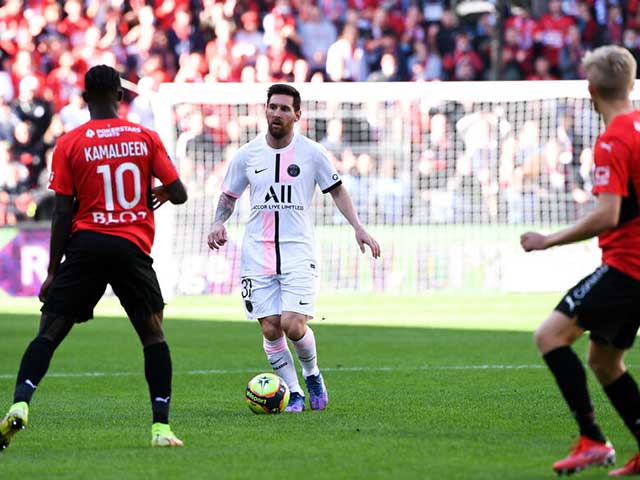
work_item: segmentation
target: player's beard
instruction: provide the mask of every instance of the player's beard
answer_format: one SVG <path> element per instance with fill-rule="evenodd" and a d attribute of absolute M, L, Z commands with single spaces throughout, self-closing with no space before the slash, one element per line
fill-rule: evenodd
<path fill-rule="evenodd" d="M 291 132 L 291 127 L 287 128 L 287 126 L 284 122 L 280 122 L 275 129 L 272 121 L 268 127 L 270 135 L 274 138 L 279 140 L 279 139 L 283 138 Z"/>

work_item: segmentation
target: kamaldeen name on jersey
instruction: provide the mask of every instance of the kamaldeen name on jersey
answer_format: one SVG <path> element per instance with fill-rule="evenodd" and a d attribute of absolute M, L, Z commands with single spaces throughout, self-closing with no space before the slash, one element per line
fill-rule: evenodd
<path fill-rule="evenodd" d="M 137 141 L 132 141 L 113 144 L 93 146 L 84 148 L 85 158 L 86 162 L 93 161 L 97 161 L 107 159 L 120 158 L 136 156 L 148 156 L 148 146 L 145 142 Z"/>

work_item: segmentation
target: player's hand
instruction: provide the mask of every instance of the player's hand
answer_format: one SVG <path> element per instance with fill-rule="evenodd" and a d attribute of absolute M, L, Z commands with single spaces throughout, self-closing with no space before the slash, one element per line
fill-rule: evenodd
<path fill-rule="evenodd" d="M 536 232 L 527 232 L 520 236 L 520 242 L 523 249 L 527 252 L 537 250 L 544 250 L 548 248 L 547 236 Z"/>
<path fill-rule="evenodd" d="M 151 189 L 152 206 L 153 210 L 157 209 L 161 206 L 167 201 L 169 200 L 169 194 L 167 190 L 164 186 L 159 186 Z"/>
<path fill-rule="evenodd" d="M 373 258 L 378 258 L 380 255 L 380 247 L 376 240 L 363 229 L 359 228 L 361 229 L 356 229 L 355 234 L 356 240 L 359 246 L 362 253 L 365 253 L 365 245 L 368 245 L 372 253 Z"/>
<path fill-rule="evenodd" d="M 39 300 L 44 303 L 45 300 L 47 296 L 49 290 L 54 280 L 54 275 L 52 274 L 48 274 L 45 280 L 42 284 L 38 295 Z"/>
<path fill-rule="evenodd" d="M 208 244 L 209 248 L 217 250 L 226 243 L 228 239 L 226 229 L 222 223 L 216 222 L 212 225 L 212 229 L 208 236 Z"/>

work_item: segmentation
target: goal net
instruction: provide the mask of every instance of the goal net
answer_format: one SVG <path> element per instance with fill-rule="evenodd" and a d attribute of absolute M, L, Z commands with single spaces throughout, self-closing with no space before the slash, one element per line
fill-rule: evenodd
<path fill-rule="evenodd" d="M 363 291 L 393 293 L 418 293 L 440 289 L 476 289 L 512 291 L 562 290 L 597 266 L 600 258 L 595 240 L 547 252 L 524 255 L 519 246 L 519 234 L 529 229 L 548 231 L 573 222 L 593 206 L 591 192 L 592 146 L 603 124 L 591 107 L 585 81 L 568 82 L 539 82 L 307 84 L 296 85 L 302 96 L 302 115 L 297 131 L 322 144 L 330 152 L 365 226 L 381 243 L 383 255 L 377 262 L 359 252 L 351 229 L 334 206 L 330 195 L 316 194 L 314 209 L 316 246 L 322 291 Z M 163 286 L 176 294 L 230 293 L 239 287 L 239 256 L 244 224 L 249 214 L 248 193 L 241 198 L 228 225 L 230 243 L 218 252 L 210 252 L 206 243 L 227 165 L 238 148 L 266 130 L 265 108 L 267 84 L 163 84 L 155 106 L 156 125 L 190 192 L 187 205 L 167 209 L 159 216 L 157 261 L 171 284 Z"/>

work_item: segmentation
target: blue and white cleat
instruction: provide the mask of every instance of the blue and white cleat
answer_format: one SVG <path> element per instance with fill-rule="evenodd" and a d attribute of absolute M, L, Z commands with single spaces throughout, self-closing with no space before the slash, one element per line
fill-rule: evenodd
<path fill-rule="evenodd" d="M 305 405 L 305 397 L 297 392 L 291 392 L 289 402 L 286 408 L 285 407 L 285 412 L 292 413 L 299 413 L 304 411 Z"/>
<path fill-rule="evenodd" d="M 305 377 L 305 381 L 309 395 L 310 406 L 312 410 L 324 410 L 328 402 L 328 395 L 321 372 L 316 375 Z"/>

